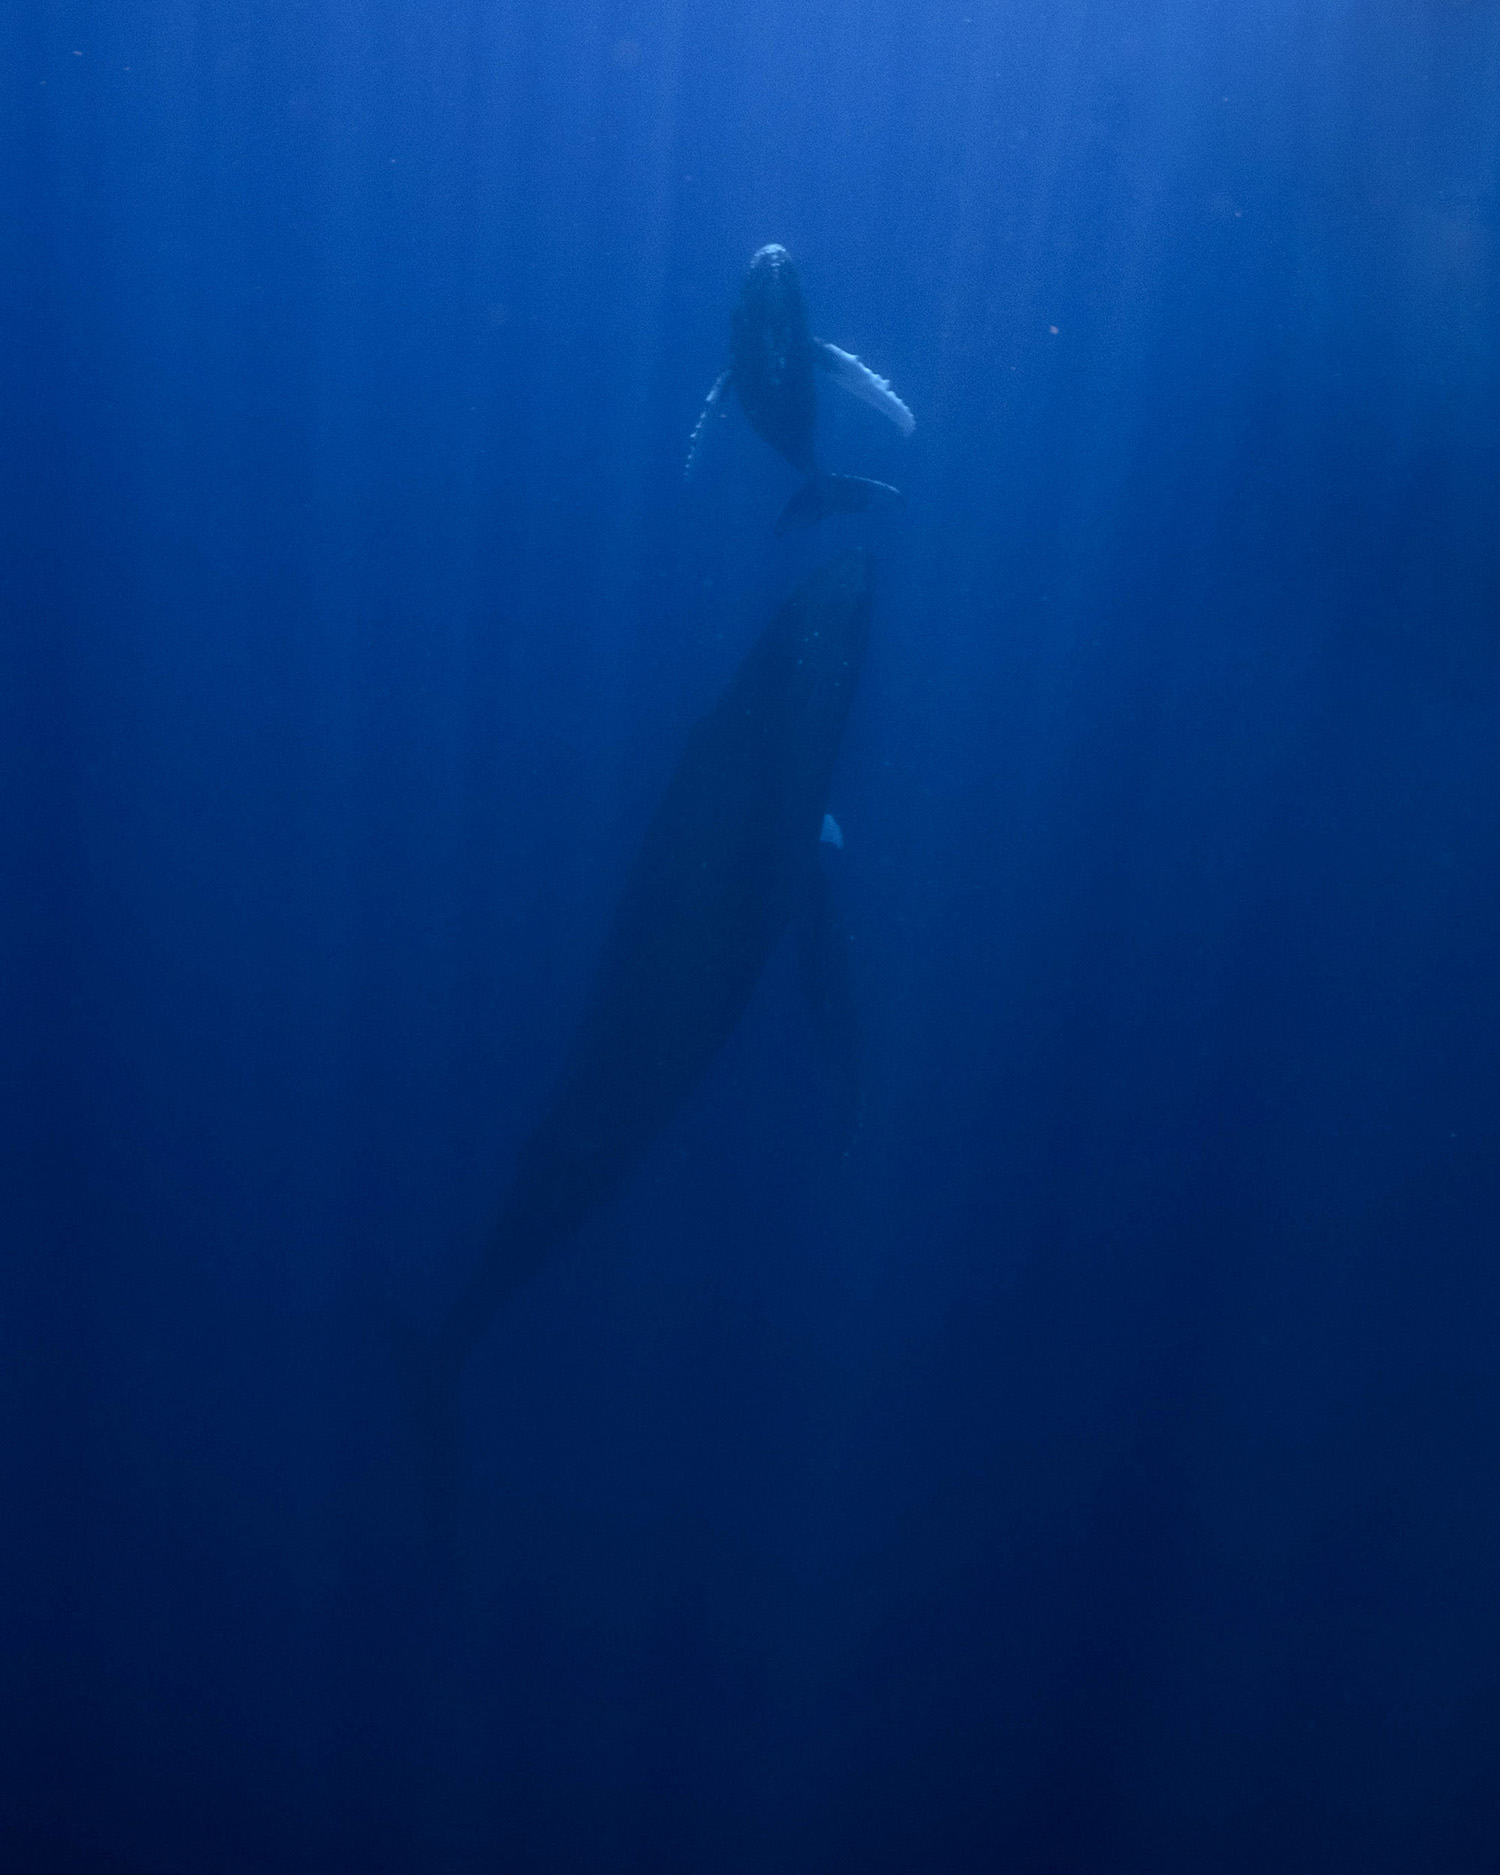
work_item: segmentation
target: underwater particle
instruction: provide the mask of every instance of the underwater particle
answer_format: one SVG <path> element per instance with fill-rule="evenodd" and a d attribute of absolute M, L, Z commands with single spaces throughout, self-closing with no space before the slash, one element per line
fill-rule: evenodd
<path fill-rule="evenodd" d="M 844 838 L 839 823 L 831 814 L 825 813 L 820 834 L 820 842 L 841 850 L 844 846 Z"/>

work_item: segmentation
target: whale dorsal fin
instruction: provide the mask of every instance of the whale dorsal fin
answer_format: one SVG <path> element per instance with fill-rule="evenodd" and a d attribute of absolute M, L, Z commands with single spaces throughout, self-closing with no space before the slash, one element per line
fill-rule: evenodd
<path fill-rule="evenodd" d="M 904 436 L 910 436 L 915 428 L 915 419 L 910 409 L 893 390 L 888 380 L 875 373 L 853 354 L 827 342 L 815 341 L 815 355 L 818 362 L 841 387 L 877 409 L 896 425 Z"/>
<path fill-rule="evenodd" d="M 714 382 L 692 433 L 684 469 L 684 479 L 691 479 L 700 453 L 709 419 L 719 408 L 723 393 L 729 384 L 731 373 L 727 367 Z"/>

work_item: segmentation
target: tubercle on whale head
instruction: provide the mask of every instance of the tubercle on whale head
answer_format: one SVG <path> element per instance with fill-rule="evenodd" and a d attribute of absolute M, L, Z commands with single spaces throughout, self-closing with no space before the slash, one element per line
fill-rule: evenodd
<path fill-rule="evenodd" d="M 731 323 L 735 343 L 753 346 L 760 355 L 779 358 L 793 350 L 808 349 L 807 317 L 800 275 L 787 249 L 774 242 L 756 251 L 745 277 Z"/>
<path fill-rule="evenodd" d="M 753 254 L 743 288 L 744 297 L 766 301 L 794 302 L 800 307 L 802 296 L 800 277 L 790 252 L 779 243 L 767 243 Z"/>

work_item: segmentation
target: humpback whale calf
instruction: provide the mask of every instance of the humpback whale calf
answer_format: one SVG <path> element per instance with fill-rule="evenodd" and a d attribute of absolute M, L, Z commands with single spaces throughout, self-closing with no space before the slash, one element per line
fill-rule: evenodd
<path fill-rule="evenodd" d="M 852 552 L 827 563 L 796 590 L 743 660 L 726 690 L 693 729 L 626 878 L 561 1079 L 548 1108 L 520 1150 L 512 1184 L 479 1263 L 431 1339 L 402 1348 L 429 1460 L 446 1472 L 458 1377 L 497 1312 L 561 1244 L 621 1187 L 704 1075 L 742 1015 L 773 947 L 800 913 L 826 904 L 819 848 L 833 770 L 868 636 L 872 574 L 870 555 Z M 820 1025 L 846 1062 L 850 999 L 829 958 L 847 955 L 809 922 L 800 946 Z"/>
<path fill-rule="evenodd" d="M 724 393 L 732 383 L 752 428 L 808 479 L 778 515 L 774 530 L 781 535 L 837 512 L 865 512 L 883 503 L 901 501 L 900 491 L 880 482 L 819 472 L 814 442 L 817 411 L 816 373 L 821 370 L 846 390 L 880 410 L 908 437 L 915 429 L 915 418 L 888 383 L 852 354 L 811 336 L 800 281 L 790 254 L 781 245 L 767 244 L 754 255 L 731 321 L 730 363 L 711 389 L 690 443 L 687 472 L 690 476 L 710 417 L 721 410 Z"/>

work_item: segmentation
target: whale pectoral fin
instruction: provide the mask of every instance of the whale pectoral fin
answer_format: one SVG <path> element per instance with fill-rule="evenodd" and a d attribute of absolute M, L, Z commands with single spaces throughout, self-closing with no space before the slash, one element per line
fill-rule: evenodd
<path fill-rule="evenodd" d="M 811 479 L 787 501 L 774 523 L 774 532 L 780 536 L 814 525 L 829 515 L 840 513 L 864 513 L 885 507 L 897 507 L 905 502 L 899 490 L 888 484 L 864 478 L 824 473 Z"/>
<path fill-rule="evenodd" d="M 691 436 L 689 449 L 684 467 L 684 479 L 691 479 L 700 453 L 710 417 L 717 413 L 722 414 L 721 406 L 722 396 L 730 381 L 731 371 L 727 369 L 719 375 L 709 393 Z"/>
<path fill-rule="evenodd" d="M 854 355 L 826 342 L 816 341 L 815 356 L 819 365 L 846 391 L 877 409 L 897 426 L 903 436 L 910 436 L 915 428 L 915 416 L 892 388 L 888 380 L 875 373 Z"/>

